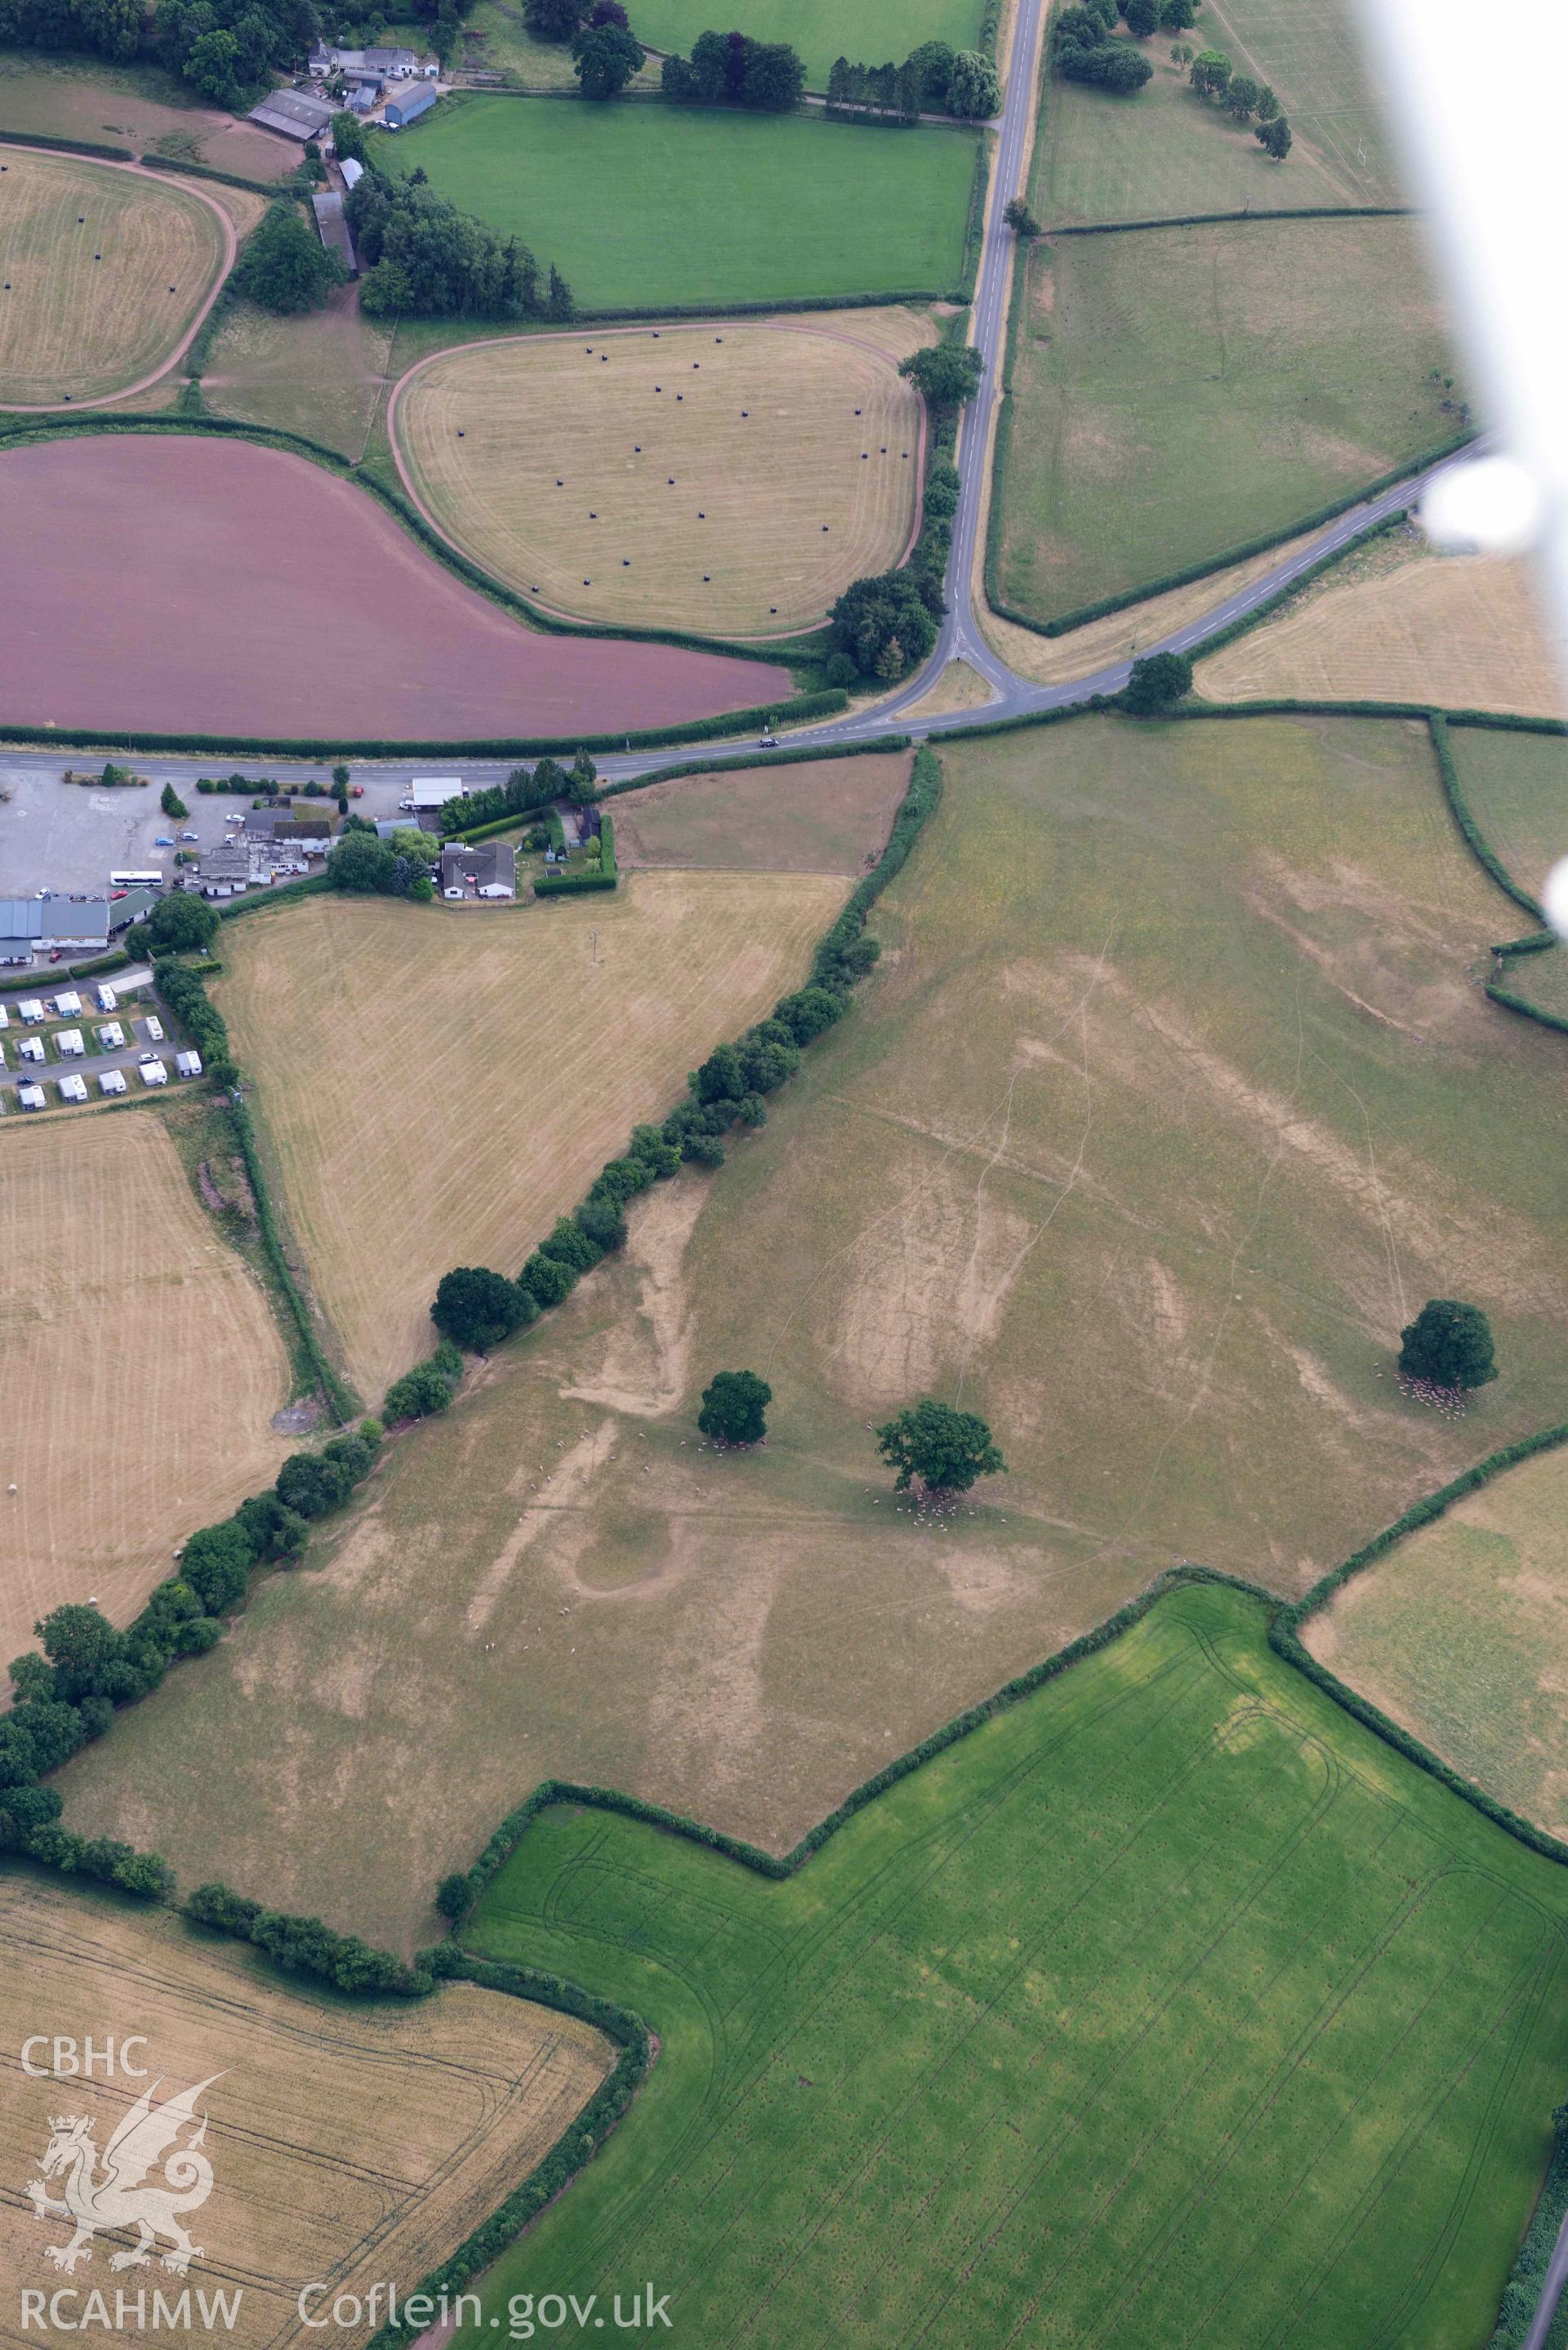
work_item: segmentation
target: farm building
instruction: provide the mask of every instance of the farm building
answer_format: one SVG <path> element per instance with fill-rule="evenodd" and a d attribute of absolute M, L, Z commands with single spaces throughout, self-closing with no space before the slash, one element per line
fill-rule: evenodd
<path fill-rule="evenodd" d="M 57 1051 L 62 1057 L 78 1057 L 83 1055 L 85 1047 L 81 1029 L 72 1029 L 60 1031 L 56 1039 Z"/>
<path fill-rule="evenodd" d="M 405 94 L 389 100 L 383 112 L 387 129 L 394 130 L 408 127 L 430 110 L 436 104 L 437 91 L 427 83 Z"/>
<path fill-rule="evenodd" d="M 42 1087 L 36 1084 L 24 1084 L 18 1087 L 16 1098 L 20 1107 L 26 1110 L 42 1110 L 46 1105 L 46 1099 Z"/>
<path fill-rule="evenodd" d="M 316 192 L 311 201 L 319 236 L 324 249 L 340 261 L 350 277 L 358 276 L 358 266 L 351 234 L 345 213 L 343 196 L 335 192 Z"/>
<path fill-rule="evenodd" d="M 458 901 L 472 894 L 483 899 L 509 899 L 515 898 L 515 851 L 510 845 L 498 841 L 473 847 L 456 845 L 447 847 L 442 852 L 441 883 L 442 898 Z"/>
<path fill-rule="evenodd" d="M 351 192 L 363 174 L 363 166 L 357 159 L 348 158 L 341 161 L 340 169 L 346 190 Z"/>
<path fill-rule="evenodd" d="M 102 951 L 109 938 L 108 908 L 106 901 L 55 897 L 41 899 L 0 899 L 0 962 L 26 963 L 37 953 L 58 950 L 75 951 Z"/>
<path fill-rule="evenodd" d="M 82 1012 L 81 995 L 73 990 L 57 993 L 53 999 L 57 1014 L 60 1017 L 75 1017 Z"/>
<path fill-rule="evenodd" d="M 176 1052 L 175 1060 L 176 1072 L 182 1079 L 190 1079 L 200 1077 L 202 1073 L 202 1065 L 200 1055 L 194 1049 Z"/>
<path fill-rule="evenodd" d="M 304 812 L 296 813 L 286 806 L 250 810 L 244 816 L 245 837 L 271 843 L 294 844 L 313 839 L 324 842 L 331 837 L 332 820 L 328 816 Z"/>
<path fill-rule="evenodd" d="M 376 81 L 359 78 L 353 81 L 348 90 L 345 102 L 348 109 L 356 114 L 369 115 L 379 101 L 381 85 Z"/>
<path fill-rule="evenodd" d="M 107 1097 L 123 1095 L 127 1092 L 127 1083 L 124 1072 L 119 1069 L 112 1069 L 99 1074 L 98 1081 L 102 1094 Z"/>
<path fill-rule="evenodd" d="M 134 921 L 147 918 L 160 901 L 160 894 L 148 888 L 130 889 L 122 897 L 110 900 L 109 910 L 109 925 L 111 934 L 122 931 Z"/>
<path fill-rule="evenodd" d="M 57 1090 L 62 1100 L 69 1102 L 84 1102 L 88 1098 L 86 1082 L 79 1075 L 70 1074 L 57 1080 Z"/>
<path fill-rule="evenodd" d="M 466 787 L 461 777 L 422 778 L 411 778 L 409 791 L 400 802 L 400 807 L 416 812 L 437 811 L 450 800 L 466 795 Z"/>
<path fill-rule="evenodd" d="M 393 79 L 407 78 L 427 70 L 413 49 L 404 47 L 374 46 L 364 48 L 331 47 L 318 43 L 310 54 L 308 63 L 311 75 L 324 77 L 336 70 L 348 78 L 368 73 Z"/>
<path fill-rule="evenodd" d="M 324 135 L 329 126 L 334 109 L 328 101 L 308 95 L 289 90 L 274 91 L 250 110 L 249 119 L 263 127 L 303 142 Z"/>
<path fill-rule="evenodd" d="M 140 1077 L 143 1084 L 148 1087 L 161 1087 L 167 1083 L 167 1070 L 163 1062 L 156 1059 L 150 1062 L 143 1062 L 139 1065 Z"/>
<path fill-rule="evenodd" d="M 124 1029 L 119 1022 L 109 1022 L 100 1025 L 98 1033 L 100 1047 L 104 1051 L 121 1050 L 125 1043 Z"/>

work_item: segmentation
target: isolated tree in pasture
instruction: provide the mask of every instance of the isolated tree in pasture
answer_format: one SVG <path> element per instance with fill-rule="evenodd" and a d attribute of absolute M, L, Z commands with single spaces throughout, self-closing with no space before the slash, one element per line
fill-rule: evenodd
<path fill-rule="evenodd" d="M 584 98 L 605 101 L 618 96 L 646 62 L 645 51 L 624 25 L 608 24 L 591 26 L 577 35 L 573 43 L 575 68 Z"/>
<path fill-rule="evenodd" d="M 1282 161 L 1287 157 L 1293 143 L 1293 138 L 1287 118 L 1281 114 L 1256 126 L 1254 135 L 1266 152 L 1276 161 Z"/>
<path fill-rule="evenodd" d="M 1217 49 L 1204 49 L 1196 55 L 1189 68 L 1189 82 L 1200 96 L 1224 98 L 1231 77 L 1231 60 L 1226 53 Z"/>
<path fill-rule="evenodd" d="M 1020 239 L 1032 240 L 1041 234 L 1041 224 L 1023 198 L 1015 196 L 1010 200 L 1004 208 L 1003 219 L 1006 224 Z"/>
<path fill-rule="evenodd" d="M 927 1399 L 905 1410 L 876 1430 L 879 1455 L 898 1471 L 895 1490 L 905 1491 L 918 1485 L 924 1503 L 940 1503 L 971 1489 L 981 1476 L 1006 1472 L 1006 1464 L 983 1418 Z"/>
<path fill-rule="evenodd" d="M 910 353 L 899 365 L 899 374 L 910 380 L 933 407 L 957 407 L 974 398 L 983 375 L 983 357 L 974 345 L 945 341 Z"/>
<path fill-rule="evenodd" d="M 1497 1378 L 1491 1332 L 1486 1313 L 1471 1304 L 1446 1299 L 1432 1299 L 1424 1305 L 1413 1323 L 1404 1327 L 1397 1368 L 1404 1377 L 1446 1389 L 1472 1390 Z"/>
<path fill-rule="evenodd" d="M 1254 111 L 1261 93 L 1260 85 L 1249 76 L 1233 73 L 1227 88 L 1224 102 L 1227 109 L 1240 122 L 1248 121 Z"/>
<path fill-rule="evenodd" d="M 1167 651 L 1134 660 L 1128 682 L 1121 697 L 1124 709 L 1137 716 L 1158 714 L 1182 700 L 1191 690 L 1193 675 L 1192 663 L 1186 656 Z"/>
<path fill-rule="evenodd" d="M 995 68 L 990 59 L 978 51 L 958 51 L 954 57 L 947 87 L 947 111 L 966 120 L 988 120 L 999 111 L 1002 100 L 1001 84 Z"/>
<path fill-rule="evenodd" d="M 295 315 L 317 307 L 333 289 L 346 280 L 343 266 L 327 250 L 295 204 L 275 203 L 244 244 L 234 276 L 240 291 L 257 305 L 278 315 Z"/>
<path fill-rule="evenodd" d="M 517 1285 L 490 1268 L 459 1267 L 442 1276 L 431 1312 L 438 1329 L 457 1346 L 472 1352 L 483 1352 L 499 1344 L 532 1317 L 530 1304 Z"/>
<path fill-rule="evenodd" d="M 765 1409 L 772 1399 L 772 1388 L 755 1373 L 745 1370 L 717 1373 L 703 1393 L 697 1424 L 702 1434 L 729 1446 L 747 1446 L 762 1440 L 765 1435 Z"/>
<path fill-rule="evenodd" d="M 1157 0 L 1125 0 L 1123 13 L 1129 30 L 1137 38 L 1143 39 L 1152 36 L 1159 22 Z"/>

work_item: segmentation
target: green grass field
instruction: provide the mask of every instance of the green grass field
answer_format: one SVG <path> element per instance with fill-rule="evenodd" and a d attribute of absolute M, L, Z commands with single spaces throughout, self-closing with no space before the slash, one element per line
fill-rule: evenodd
<path fill-rule="evenodd" d="M 744 14 L 744 30 L 758 40 L 791 43 L 804 60 L 810 89 L 825 89 L 830 66 L 840 53 L 871 64 L 904 57 L 927 40 L 942 39 L 961 49 L 978 46 L 984 0 L 858 0 L 851 12 L 838 0 L 750 0 Z M 659 49 L 688 52 L 694 39 L 716 21 L 710 0 L 640 0 L 634 24 L 639 37 Z"/>
<path fill-rule="evenodd" d="M 807 117 L 757 117 L 647 106 L 573 106 L 548 99 L 483 96 L 443 106 L 431 121 L 376 143 L 377 162 L 405 172 L 421 164 L 438 192 L 557 263 L 584 309 L 690 304 L 718 311 L 730 302 L 886 293 L 944 293 L 960 282 L 975 151 L 972 134 L 942 127 L 870 138 L 862 128 Z"/>
<path fill-rule="evenodd" d="M 326 1535 L 320 1568 L 263 1584 L 233 1639 L 180 1671 L 62 1774 L 68 1825 L 162 1850 L 189 1882 L 208 1876 L 387 1941 L 430 1941 L 429 1891 L 543 1775 L 618 1783 L 782 1850 L 878 1764 L 1188 1557 L 1299 1593 L 1408 1503 L 1494 1447 L 1561 1416 L 1568 1382 L 1568 1210 L 1561 1173 L 1563 1041 L 1487 1004 L 1473 977 L 1511 914 L 1452 828 L 1424 731 L 1397 722 L 1249 719 L 1149 725 L 1096 717 L 946 750 L 944 800 L 873 922 L 886 952 L 851 1017 L 816 1045 L 714 1179 L 687 1172 L 639 1206 L 625 1255 L 491 1364 L 450 1417 L 399 1438 L 361 1506 Z M 995 1428 L 1011 1471 L 934 1530 L 898 1511 L 869 1428 L 921 1394 L 964 1402 Z M 1405 1401 L 1391 1375 L 1399 1329 L 1431 1295 L 1472 1296 L 1492 1315 L 1503 1374 L 1459 1423 Z M 706 1450 L 692 1423 L 713 1369 L 748 1366 L 774 1387 L 768 1445 L 744 1457 Z M 545 1192 L 507 1253 L 486 1257 L 511 1271 L 554 1211 Z"/>
<path fill-rule="evenodd" d="M 1209 0 L 1189 42 L 1226 50 L 1237 67 L 1276 88 L 1296 140 L 1284 165 L 1273 165 L 1247 130 L 1192 93 L 1184 68 L 1171 61 L 1171 36 L 1158 34 L 1145 46 L 1155 78 L 1130 100 L 1053 78 L 1034 156 L 1032 199 L 1041 217 L 1049 223 L 1158 218 L 1201 213 L 1400 202 L 1380 118 L 1366 81 L 1365 61 L 1343 0 Z"/>
<path fill-rule="evenodd" d="M 660 2056 L 634 2110 L 581 2178 L 488 2275 L 483 2320 L 458 2338 L 488 2341 L 513 2295 L 668 2293 L 675 2338 L 788 2350 L 805 2342 L 1085 2343 L 1116 2350 L 1199 2341 L 1210 2350 L 1289 2342 L 1294 2350 L 1470 2350 L 1485 2339 L 1545 2161 L 1568 2044 L 1562 1991 L 1568 1878 L 1396 1757 L 1268 1651 L 1259 1603 L 1210 1586 L 1171 1596 L 1117 1643 L 964 1740 L 857 1815 L 794 1879 L 775 1886 L 698 1846 L 600 1811 L 555 1806 L 532 1825 L 482 1903 L 467 1939 L 486 1956 L 555 1970 L 633 2009 L 660 2038 Z"/>
<path fill-rule="evenodd" d="M 1013 420 L 1002 501 L 1000 563 L 1004 600 L 1040 620 L 1204 562 L 1292 523 L 1449 439 L 1454 429 L 1430 370 L 1449 366 L 1438 307 L 1425 275 L 1417 227 L 1403 219 L 1235 224 L 1058 241 L 1033 255 L 1015 344 Z"/>
<path fill-rule="evenodd" d="M 1568 853 L 1568 738 L 1469 726 L 1450 728 L 1449 742 L 1464 794 L 1484 837 L 1510 874 L 1524 889 L 1538 895 L 1552 866 Z M 1528 928 L 1528 918 L 1521 917 L 1519 931 Z"/>

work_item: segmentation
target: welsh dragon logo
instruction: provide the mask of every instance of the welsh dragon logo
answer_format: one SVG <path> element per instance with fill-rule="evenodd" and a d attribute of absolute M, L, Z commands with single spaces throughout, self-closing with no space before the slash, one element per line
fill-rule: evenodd
<path fill-rule="evenodd" d="M 43 2257 L 66 2273 L 92 2260 L 91 2239 L 99 2231 L 135 2229 L 139 2240 L 132 2248 L 111 2254 L 109 2267 L 117 2272 L 150 2262 L 161 2237 L 171 2241 L 161 2264 L 178 2275 L 203 2255 L 182 2222 L 181 2215 L 199 2210 L 213 2190 L 213 2170 L 204 2147 L 208 2116 L 196 2111 L 198 2098 L 223 2074 L 217 2074 L 158 2105 L 153 2102 L 162 2082 L 154 2082 L 119 2122 L 102 2152 L 93 2141 L 94 2116 L 51 2116 L 49 2139 L 41 2160 L 41 2177 L 30 2182 L 27 2192 L 37 2218 L 69 2220 L 75 2231 L 67 2243 L 46 2246 Z M 46 2182 L 64 2176 L 63 2197 L 50 2197 Z M 181 2132 L 196 2122 L 195 2135 L 179 2146 Z"/>

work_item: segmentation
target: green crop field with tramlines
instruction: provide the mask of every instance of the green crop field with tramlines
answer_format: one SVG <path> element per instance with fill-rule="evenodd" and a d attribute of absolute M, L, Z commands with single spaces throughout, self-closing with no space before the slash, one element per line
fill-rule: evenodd
<path fill-rule="evenodd" d="M 714 1852 L 612 1813 L 562 1804 L 542 1813 L 492 1885 L 468 1937 L 487 1956 L 556 1970 L 640 2014 L 660 2042 L 639 2104 L 571 2192 L 491 2272 L 475 2342 L 532 2295 L 667 2293 L 676 2339 L 786 2350 L 808 2341 L 1085 2344 L 1110 2350 L 1200 2341 L 1207 2350 L 1342 2350 L 1348 2341 L 1468 2350 L 1484 2336 L 1541 2172 L 1568 2045 L 1563 1994 L 1568 1878 L 1382 1745 L 1267 1648 L 1262 1603 L 1212 1584 L 1170 1594 L 1122 1638 L 968 1735 L 856 1814 L 791 1881 L 774 1883 Z"/>

